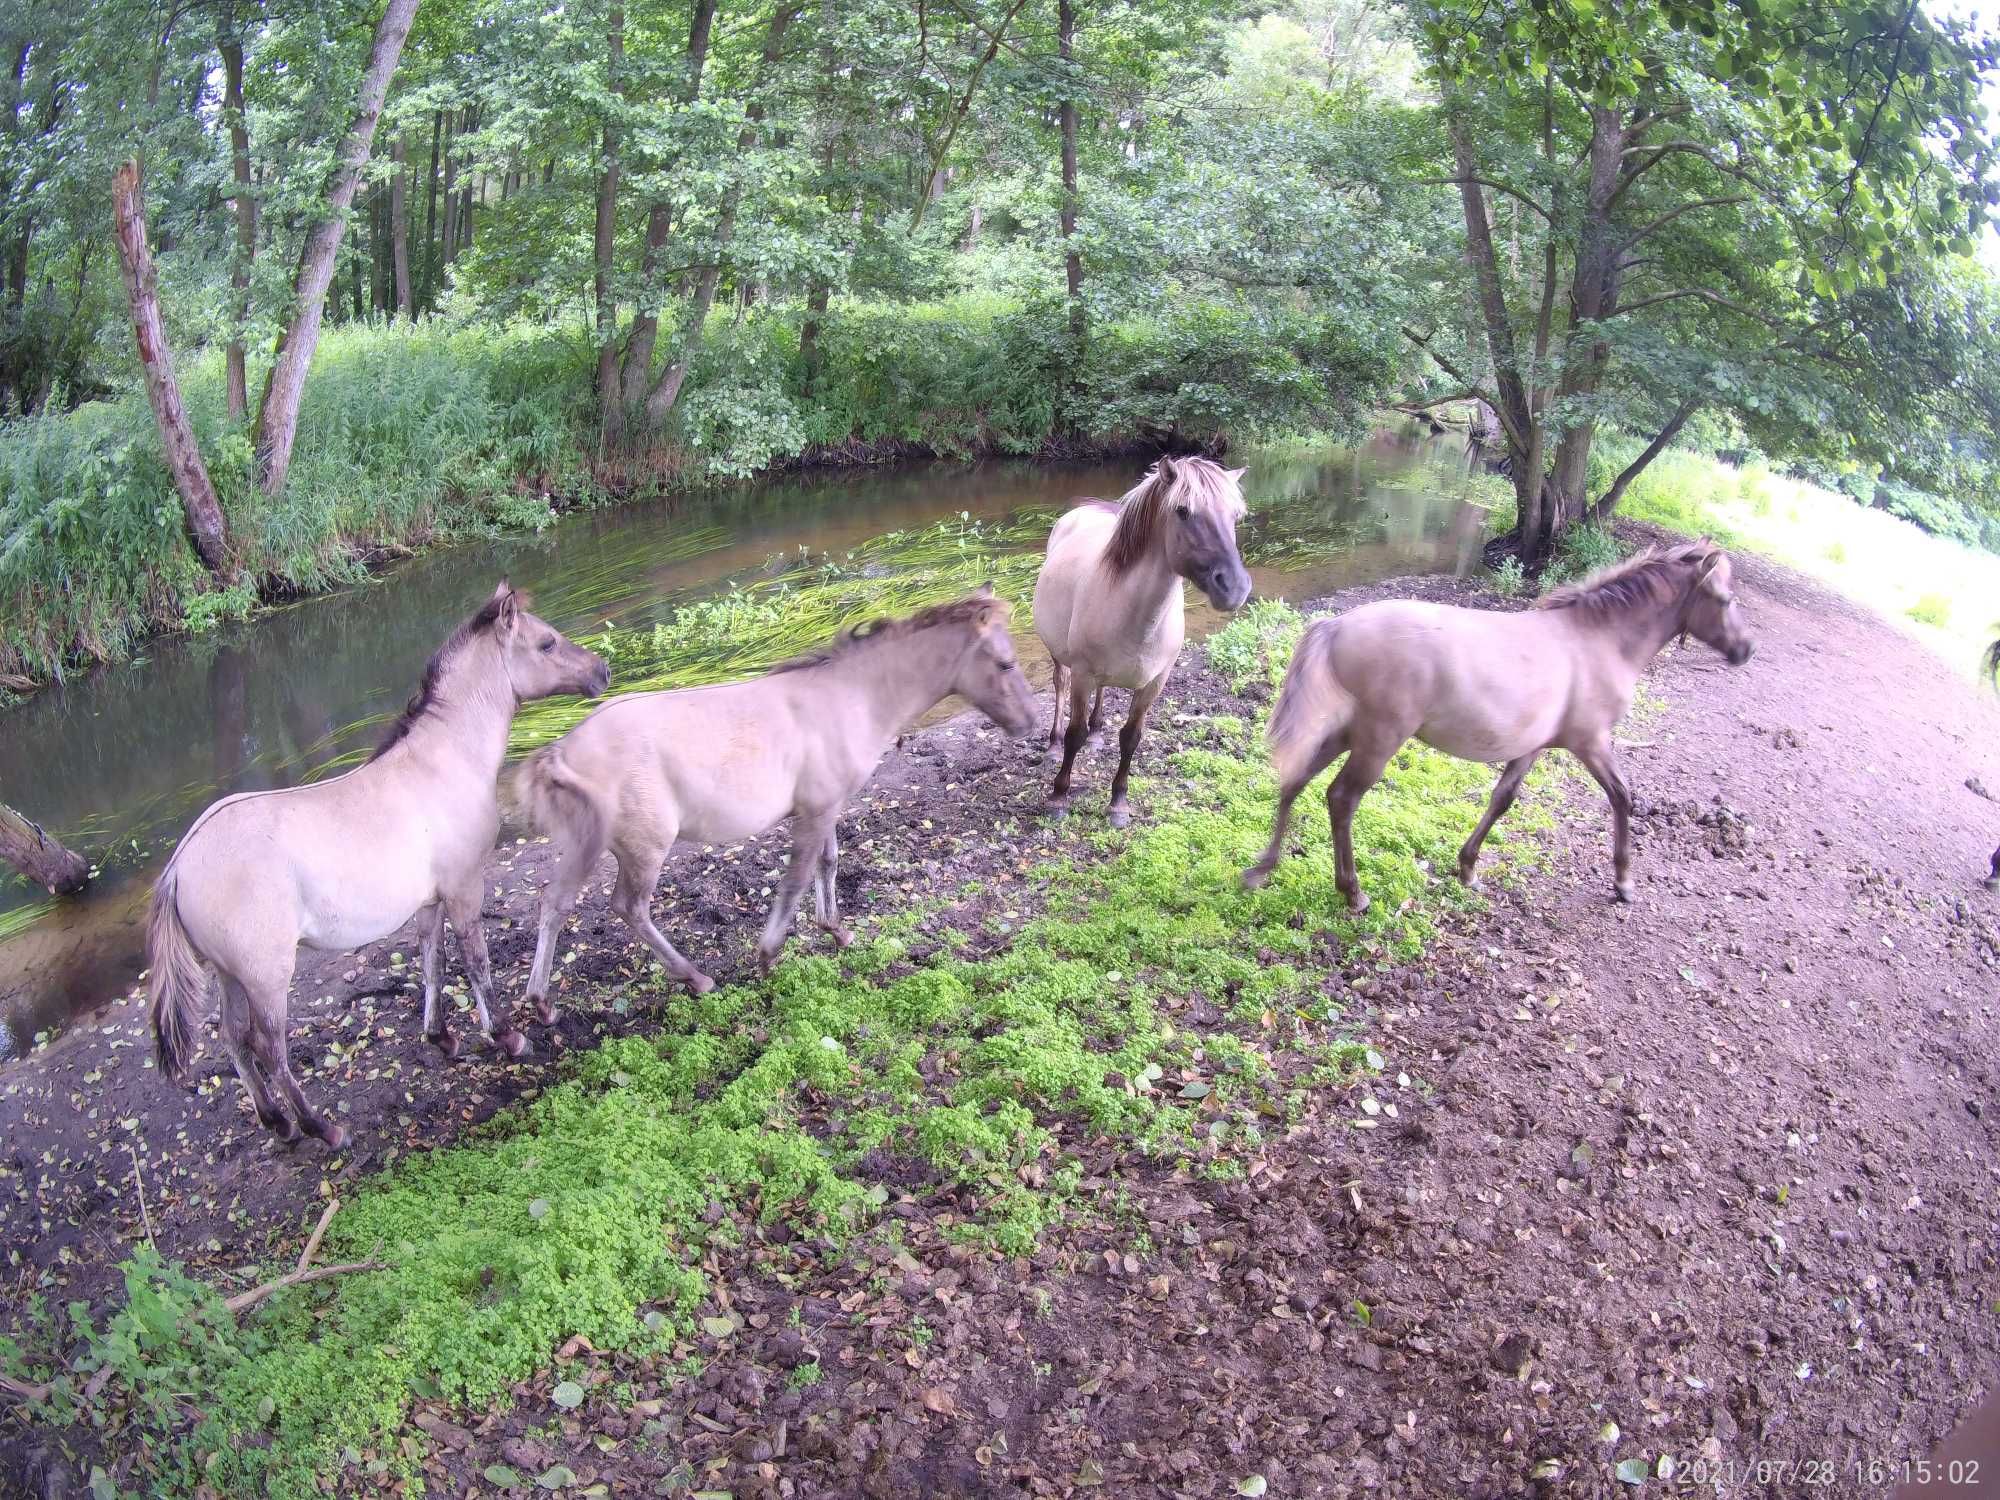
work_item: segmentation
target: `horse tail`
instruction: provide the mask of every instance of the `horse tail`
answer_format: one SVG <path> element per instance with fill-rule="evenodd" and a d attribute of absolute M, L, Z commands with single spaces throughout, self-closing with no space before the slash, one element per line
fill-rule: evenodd
<path fill-rule="evenodd" d="M 1330 736 L 1344 729 L 1351 717 L 1355 701 L 1335 677 L 1330 650 L 1340 621 L 1330 618 L 1310 624 L 1291 659 L 1267 729 L 1267 743 L 1282 787 L 1290 788 L 1309 778 L 1317 762 L 1316 752 Z"/>
<path fill-rule="evenodd" d="M 148 987 L 158 1063 L 163 1074 L 178 1083 L 185 1082 L 188 1064 L 197 1045 L 194 1032 L 206 994 L 207 978 L 204 961 L 187 932 L 177 909 L 177 871 L 171 861 L 154 888 L 146 939 Z"/>
<path fill-rule="evenodd" d="M 603 818 L 596 801 L 563 760 L 559 742 L 536 750 L 520 764 L 513 777 L 514 796 L 519 811 L 539 833 L 560 839 L 574 849 L 601 848 L 604 837 Z"/>

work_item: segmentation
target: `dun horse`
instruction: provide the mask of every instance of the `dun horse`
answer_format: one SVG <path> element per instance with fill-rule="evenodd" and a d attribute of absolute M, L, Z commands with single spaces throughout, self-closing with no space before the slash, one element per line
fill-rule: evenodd
<path fill-rule="evenodd" d="M 965 697 L 1011 735 L 1034 727 L 1033 696 L 1019 668 L 1007 627 L 1008 607 L 984 589 L 970 598 L 846 632 L 828 647 L 745 682 L 623 697 L 604 705 L 562 739 L 529 757 L 516 774 L 522 808 L 561 848 L 559 869 L 543 895 L 537 946 L 528 992 L 545 1022 L 556 1015 L 547 998 L 552 955 L 560 926 L 607 847 L 619 866 L 612 906 L 673 974 L 700 995 L 714 983 L 675 948 L 652 921 L 651 903 L 666 855 L 677 839 L 721 844 L 757 836 L 788 815 L 794 820 L 792 856 L 758 945 L 760 963 L 767 972 L 782 947 L 808 881 L 814 882 L 818 922 L 844 947 L 853 939 L 838 918 L 836 819 L 901 730 L 952 693 Z"/>
<path fill-rule="evenodd" d="M 1228 470 L 1208 460 L 1164 458 L 1119 502 L 1088 500 L 1066 513 L 1053 528 L 1034 596 L 1034 623 L 1055 664 L 1050 750 L 1053 755 L 1062 723 L 1066 679 L 1070 714 L 1059 773 L 1051 790 L 1050 807 L 1060 812 L 1068 806 L 1074 761 L 1087 735 L 1098 728 L 1102 688 L 1112 685 L 1132 690 L 1131 708 L 1120 735 L 1120 762 L 1111 788 L 1110 823 L 1121 828 L 1131 822 L 1126 792 L 1130 766 L 1147 714 L 1166 683 L 1185 636 L 1182 579 L 1193 581 L 1219 610 L 1234 611 L 1248 598 L 1252 582 L 1238 551 L 1234 528 L 1246 509 L 1239 483 L 1244 470 Z"/>
<path fill-rule="evenodd" d="M 312 1110 L 287 1060 L 288 996 L 298 945 L 341 952 L 390 934 L 416 914 L 422 953 L 426 1034 L 452 1055 L 458 1046 L 441 1018 L 438 988 L 439 948 L 448 915 L 465 962 L 482 1031 L 501 1049 L 518 1057 L 527 1043 L 508 1020 L 492 1029 L 490 965 L 480 920 L 483 863 L 500 828 L 496 783 L 514 713 L 524 700 L 567 693 L 595 696 L 608 686 L 608 666 L 523 609 L 507 584 L 449 638 L 426 667 L 420 690 L 368 762 L 343 776 L 316 784 L 228 797 L 209 807 L 182 840 L 155 887 L 146 941 L 152 1018 L 161 1070 L 184 1081 L 206 988 L 205 963 L 220 975 L 222 1034 L 261 1122 L 289 1141 L 303 1128 L 337 1150 L 348 1132 Z M 290 1105 L 289 1118 L 273 1098 L 274 1086 Z"/>
<path fill-rule="evenodd" d="M 1261 859 L 1243 875 L 1246 886 L 1261 886 L 1281 856 L 1292 805 L 1300 790 L 1345 750 L 1348 759 L 1326 794 L 1336 851 L 1336 885 L 1356 912 L 1369 905 L 1356 874 L 1352 843 L 1353 811 L 1400 747 L 1412 737 L 1460 759 L 1506 763 L 1487 810 L 1459 853 L 1458 876 L 1470 886 L 1480 848 L 1537 758 L 1548 748 L 1565 748 L 1581 762 L 1609 798 L 1614 828 L 1614 889 L 1619 900 L 1631 901 L 1629 824 L 1632 798 L 1617 765 L 1612 736 L 1646 664 L 1676 635 L 1692 635 L 1740 666 L 1755 650 L 1732 599 L 1730 559 L 1705 540 L 1642 553 L 1575 585 L 1554 590 L 1526 613 L 1497 613 L 1411 601 L 1382 601 L 1310 625 L 1289 666 L 1268 733 L 1281 790 L 1274 834 Z"/>

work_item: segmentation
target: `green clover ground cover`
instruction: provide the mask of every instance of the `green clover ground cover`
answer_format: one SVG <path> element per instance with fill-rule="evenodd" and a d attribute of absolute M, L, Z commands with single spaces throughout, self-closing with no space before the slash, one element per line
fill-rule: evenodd
<path fill-rule="evenodd" d="M 564 1080 L 459 1143 L 402 1163 L 360 1190 L 333 1222 L 326 1259 L 380 1259 L 386 1268 L 281 1293 L 240 1327 L 211 1293 L 144 1253 L 127 1264 L 129 1303 L 100 1332 L 76 1309 L 78 1354 L 53 1371 L 16 1351 L 2 1363 L 55 1382 L 52 1410 L 73 1420 L 134 1422 L 155 1434 L 149 1490 L 304 1495 L 344 1464 L 412 1472 L 418 1451 L 393 1440 L 413 1393 L 489 1406 L 578 1333 L 602 1349 L 667 1353 L 695 1329 L 708 1288 L 700 1267 L 711 1201 L 839 1239 L 869 1232 L 887 1192 L 861 1165 L 878 1148 L 921 1160 L 972 1204 L 957 1231 L 1013 1252 L 1027 1249 L 1072 1204 L 1078 1175 L 1072 1145 L 1110 1134 L 1196 1171 L 1231 1173 L 1274 1118 L 1294 1109 L 1270 1063 L 1277 1048 L 1307 1051 L 1334 1077 L 1366 1056 L 1313 944 L 1331 931 L 1347 964 L 1403 962 L 1419 953 L 1444 914 L 1475 899 L 1429 870 L 1447 870 L 1490 785 L 1486 769 L 1407 749 L 1356 818 L 1360 866 L 1376 902 L 1357 920 L 1334 897 L 1324 819 L 1301 818 L 1296 857 L 1255 893 L 1237 882 L 1267 835 L 1273 788 L 1255 725 L 1237 717 L 1188 717 L 1159 731 L 1182 741 L 1168 776 L 1146 787 L 1152 818 L 1126 833 L 1067 831 L 1103 857 L 1040 867 L 1012 903 L 1038 907 L 1005 950 L 975 958 L 961 941 L 916 954 L 911 940 L 937 913 L 891 917 L 840 959 L 795 955 L 768 980 L 664 999 L 658 1035 L 615 1039 L 576 1059 Z M 1227 678 L 1275 680 L 1303 622 L 1286 606 L 1259 605 L 1217 636 L 1209 654 Z M 1225 1008 L 1228 1027 L 1197 1033 L 1174 1024 L 1175 1003 L 1197 990 Z M 1497 844 L 1516 850 L 1544 813 L 1530 797 Z M 94 1402 L 80 1394 L 92 1370 L 110 1362 L 117 1377 Z"/>

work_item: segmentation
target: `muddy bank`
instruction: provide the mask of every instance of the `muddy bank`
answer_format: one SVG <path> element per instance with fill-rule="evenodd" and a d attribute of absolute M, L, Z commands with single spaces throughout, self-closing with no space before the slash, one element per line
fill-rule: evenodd
<path fill-rule="evenodd" d="M 1648 678 L 1663 707 L 1627 732 L 1626 772 L 1639 797 L 1636 907 L 1610 904 L 1607 818 L 1594 787 L 1571 783 L 1544 870 L 1453 926 L 1420 963 L 1385 971 L 1353 952 L 1329 960 L 1384 1068 L 1371 1084 L 1315 1089 L 1240 1184 L 1180 1178 L 1108 1138 L 1083 1151 L 1091 1214 L 1014 1260 L 955 1242 L 953 1196 L 917 1174 L 898 1180 L 886 1236 L 841 1249 L 756 1223 L 718 1225 L 713 1275 L 735 1330 L 703 1345 L 700 1377 L 573 1347 L 503 1415 L 418 1408 L 432 1493 L 493 1493 L 495 1463 L 533 1478 L 558 1463 L 616 1493 L 1226 1495 L 1255 1475 L 1278 1495 L 1620 1494 L 1619 1464 L 1672 1462 L 1703 1493 L 1886 1494 L 1886 1466 L 1919 1457 L 1994 1385 L 2000 1194 L 2000 902 L 1979 887 L 1994 821 L 1964 781 L 2000 782 L 2000 715 L 1892 629 L 1780 569 L 1745 560 L 1737 583 L 1760 653 L 1738 673 L 1698 648 L 1668 652 Z M 347 1159 L 274 1146 L 252 1123 L 210 1038 L 205 1095 L 180 1096 L 151 1072 L 137 1008 L 127 1003 L 0 1077 L 0 1241 L 11 1249 L 9 1304 L 103 1295 L 140 1229 L 131 1157 L 137 1154 L 160 1247 L 222 1286 L 255 1261 L 294 1254 L 322 1198 L 405 1152 L 441 1143 L 542 1082 L 559 1053 L 650 1022 L 619 994 L 643 970 L 597 886 L 565 946 L 566 1015 L 528 1062 L 437 1061 L 420 1042 L 410 936 L 301 968 L 292 1052 L 316 1098 L 344 1097 L 359 1139 Z M 843 901 L 857 913 L 1016 878 L 1054 837 L 1033 815 L 1045 778 L 1030 749 L 958 720 L 910 739 L 843 825 Z M 782 842 L 677 855 L 662 884 L 661 926 L 721 979 L 746 960 Z M 496 969 L 518 994 L 542 849 L 503 849 L 488 872 Z M 1162 775 L 1176 715 L 1228 709 L 1234 700 L 1191 656 L 1177 675 L 1140 770 Z M 1448 580 L 1407 581 L 1337 596 L 1336 609 L 1383 592 L 1452 594 Z M 1111 768 L 1101 755 L 1084 778 L 1094 818 Z M 990 893 L 942 923 L 979 932 Z M 575 1411 L 550 1403 L 559 1378 L 591 1392 Z M 1219 1024 L 1205 999 L 1188 996 L 1183 1025 Z"/>

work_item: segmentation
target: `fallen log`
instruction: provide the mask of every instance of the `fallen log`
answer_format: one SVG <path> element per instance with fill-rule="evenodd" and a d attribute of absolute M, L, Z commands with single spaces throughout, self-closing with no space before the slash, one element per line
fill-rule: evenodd
<path fill-rule="evenodd" d="M 38 824 L 0 802 L 0 858 L 28 878 L 45 887 L 51 895 L 67 895 L 82 889 L 89 879 L 89 864 L 85 859 L 64 846 Z"/>

